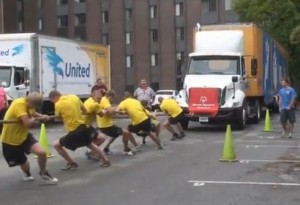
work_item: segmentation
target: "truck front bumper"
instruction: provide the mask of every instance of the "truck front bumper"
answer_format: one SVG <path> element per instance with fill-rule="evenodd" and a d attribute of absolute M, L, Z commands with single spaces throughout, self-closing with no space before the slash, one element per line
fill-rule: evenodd
<path fill-rule="evenodd" d="M 242 111 L 242 107 L 239 107 L 235 108 L 220 108 L 216 116 L 212 117 L 207 116 L 203 115 L 199 115 L 195 114 L 193 117 L 189 117 L 190 120 L 192 121 L 196 121 L 201 122 L 200 118 L 207 117 L 208 117 L 208 122 L 206 123 L 227 123 L 231 122 L 235 123 L 242 119 L 240 119 L 240 118 Z M 190 113 L 188 111 L 188 108 L 183 108 L 183 109 L 186 114 Z"/>

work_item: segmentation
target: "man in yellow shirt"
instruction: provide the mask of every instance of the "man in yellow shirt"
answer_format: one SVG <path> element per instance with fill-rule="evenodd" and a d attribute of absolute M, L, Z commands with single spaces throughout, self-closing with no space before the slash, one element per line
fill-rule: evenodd
<path fill-rule="evenodd" d="M 95 137 L 94 143 L 98 146 L 100 146 L 105 140 L 105 138 L 103 134 L 99 132 L 92 126 L 95 121 L 97 116 L 102 114 L 100 105 L 100 101 L 102 96 L 102 88 L 98 85 L 94 85 L 91 90 L 91 97 L 90 97 L 85 101 L 83 105 L 86 110 L 87 114 L 83 115 L 84 122 L 91 132 L 99 136 Z M 97 156 L 95 156 L 89 149 L 86 153 L 87 158 L 90 159 L 99 160 Z M 107 161 L 109 161 L 108 160 L 104 153 L 100 150 L 101 152 L 101 158 Z"/>
<path fill-rule="evenodd" d="M 114 125 L 113 120 L 113 115 L 116 113 L 114 108 L 110 105 L 112 101 L 115 96 L 115 91 L 113 90 L 109 90 L 106 94 L 106 95 L 102 97 L 100 104 L 100 106 L 102 110 L 103 116 L 99 116 L 97 119 L 98 125 L 102 133 L 103 133 L 111 138 L 105 147 L 104 150 L 105 154 L 110 152 L 110 146 L 115 140 L 118 136 L 122 135 L 123 137 L 124 152 L 123 153 L 127 155 L 134 155 L 135 152 L 139 151 L 139 148 L 137 143 L 131 133 L 127 130 Z M 131 150 L 128 145 L 128 141 L 130 141 L 135 147 Z"/>
<path fill-rule="evenodd" d="M 142 131 L 142 132 L 149 133 L 150 138 L 157 144 L 158 148 L 159 149 L 163 149 L 163 147 L 159 138 L 156 134 L 152 128 L 153 128 L 151 125 L 151 121 L 150 117 L 146 114 L 145 109 L 141 103 L 141 102 L 131 97 L 133 96 L 128 92 L 125 92 L 125 99 L 121 102 L 120 103 L 118 107 L 117 112 L 122 113 L 127 113 L 131 119 L 131 123 L 128 127 L 129 132 L 138 133 Z"/>
<path fill-rule="evenodd" d="M 181 122 L 184 122 L 185 118 L 185 117 L 184 113 L 182 109 L 176 101 L 177 100 L 171 99 L 164 99 L 163 97 L 159 97 L 158 100 L 160 103 L 160 109 L 168 115 L 170 116 L 163 124 L 163 126 L 173 134 L 172 138 L 170 139 L 173 141 L 177 139 L 181 139 L 186 136 L 185 135 L 182 127 Z M 171 125 L 177 125 L 178 131 L 179 131 L 179 135 L 176 133 L 174 129 Z"/>
<path fill-rule="evenodd" d="M 26 157 L 29 153 L 33 153 L 37 155 L 40 172 L 41 180 L 48 184 L 55 184 L 59 181 L 50 175 L 46 168 L 47 157 L 46 156 L 46 152 L 29 131 L 29 128 L 39 125 L 41 121 L 45 121 L 49 119 L 48 116 L 39 114 L 36 110 L 41 104 L 43 99 L 41 94 L 33 92 L 29 94 L 26 98 L 19 98 L 14 100 L 7 111 L 5 115 L 4 120 L 9 121 L 20 121 L 17 123 L 4 124 L 2 133 L 1 138 L 2 143 L 3 155 L 9 166 L 10 167 L 16 166 L 20 166 L 20 167 L 24 174 L 23 179 L 25 181 L 30 181 L 34 180 L 34 179 L 30 172 L 30 165 Z"/>
<path fill-rule="evenodd" d="M 103 157 L 102 153 L 98 146 L 92 142 L 99 136 L 91 131 L 84 123 L 82 113 L 85 114 L 86 110 L 83 104 L 79 98 L 75 95 L 68 95 L 62 96 L 60 92 L 56 91 L 51 91 L 49 94 L 49 100 L 55 104 L 55 115 L 61 117 L 63 121 L 66 131 L 69 133 L 54 142 L 54 147 L 57 151 L 67 162 L 66 166 L 61 169 L 64 170 L 68 170 L 73 169 L 78 167 L 78 165 L 69 155 L 64 148 L 64 147 L 70 150 L 75 151 L 77 148 L 86 146 L 87 147 L 100 158 Z M 111 162 L 104 158 L 103 158 L 103 162 L 100 167 L 109 167 Z"/>

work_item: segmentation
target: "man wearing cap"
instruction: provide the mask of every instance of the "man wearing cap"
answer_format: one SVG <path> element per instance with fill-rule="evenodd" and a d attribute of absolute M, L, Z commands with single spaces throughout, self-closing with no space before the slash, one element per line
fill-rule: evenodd
<path fill-rule="evenodd" d="M 64 136 L 54 142 L 54 147 L 59 154 L 68 162 L 61 170 L 68 170 L 77 168 L 78 164 L 72 159 L 66 151 L 65 148 L 74 151 L 78 148 L 86 146 L 88 148 L 95 154 L 100 158 L 103 156 L 101 151 L 98 146 L 93 142 L 97 140 L 98 135 L 92 132 L 86 125 L 83 118 L 82 114 L 86 114 L 87 112 L 83 104 L 79 98 L 75 95 L 63 95 L 58 91 L 51 91 L 49 94 L 49 98 L 51 102 L 55 104 L 55 115 L 61 117 L 63 121 L 65 128 L 68 133 Z M 103 158 L 103 163 L 99 166 L 104 167 L 108 167 L 112 164 L 107 159 Z"/>
<path fill-rule="evenodd" d="M 85 108 L 87 112 L 84 116 L 83 114 L 84 121 L 87 127 L 89 127 L 90 131 L 96 135 L 98 135 L 95 139 L 97 140 L 93 142 L 98 146 L 100 146 L 105 140 L 105 138 L 103 134 L 99 132 L 98 134 L 97 130 L 92 126 L 95 121 L 96 121 L 96 117 L 99 115 L 102 115 L 100 104 L 100 101 L 102 96 L 101 91 L 101 87 L 97 85 L 94 85 L 91 90 L 91 97 L 87 99 L 84 103 L 84 108 Z M 90 159 L 94 159 L 98 160 L 98 159 L 89 149 L 86 153 L 87 158 Z M 105 161 L 109 161 L 103 152 L 100 149 L 101 153 L 101 158 L 105 160 Z"/>
<path fill-rule="evenodd" d="M 143 78 L 140 82 L 140 87 L 137 88 L 134 93 L 134 97 L 138 100 L 144 104 L 146 104 L 148 109 L 151 109 L 151 103 L 155 96 L 155 93 L 152 88 L 149 87 L 147 81 L 144 79 Z"/>
<path fill-rule="evenodd" d="M 5 121 L 19 121 L 19 122 L 7 124 L 4 124 L 2 133 L 1 138 L 2 143 L 3 155 L 9 166 L 10 167 L 16 166 L 20 166 L 24 174 L 23 179 L 25 181 L 30 181 L 35 180 L 31 174 L 30 170 L 30 166 L 26 156 L 30 153 L 37 154 L 40 171 L 39 173 L 42 181 L 48 184 L 55 184 L 59 181 L 50 175 L 46 168 L 46 160 L 47 162 L 46 152 L 29 131 L 29 128 L 39 125 L 41 121 L 49 120 L 49 116 L 43 115 L 36 112 L 36 108 L 40 106 L 42 102 L 42 95 L 34 92 L 29 94 L 26 98 L 19 98 L 14 100 L 7 111 L 4 118 Z"/>

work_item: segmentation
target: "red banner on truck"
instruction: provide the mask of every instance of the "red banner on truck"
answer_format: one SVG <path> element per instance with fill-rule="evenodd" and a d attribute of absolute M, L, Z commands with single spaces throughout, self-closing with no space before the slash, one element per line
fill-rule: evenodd
<path fill-rule="evenodd" d="M 189 91 L 189 112 L 195 114 L 204 115 L 212 117 L 216 116 L 217 113 L 219 108 L 219 89 L 217 88 L 190 88 Z"/>

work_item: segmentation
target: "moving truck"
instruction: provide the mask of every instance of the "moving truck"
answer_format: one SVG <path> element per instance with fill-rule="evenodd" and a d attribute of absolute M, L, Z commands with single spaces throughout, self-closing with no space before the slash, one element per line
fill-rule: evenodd
<path fill-rule="evenodd" d="M 48 96 L 49 92 L 53 90 L 57 90 L 64 94 L 76 94 L 82 99 L 86 99 L 90 94 L 91 88 L 98 77 L 103 79 L 108 87 L 110 87 L 110 48 L 107 46 L 72 40 L 56 37 L 47 36 L 33 33 L 22 33 L 18 34 L 0 34 L 0 82 L 4 87 L 7 94 L 11 100 L 15 98 L 24 97 L 30 92 L 34 91 L 42 93 L 45 100 L 42 109 L 43 113 L 53 113 L 53 105 L 49 103 Z"/>
<path fill-rule="evenodd" d="M 198 25 L 194 32 L 194 39 L 193 52 L 189 54 L 189 63 L 183 85 L 183 89 L 179 92 L 178 101 L 185 112 L 190 113 L 188 120 L 183 125 L 184 129 L 188 127 L 189 120 L 196 121 L 203 123 L 214 123 L 231 124 L 238 129 L 244 129 L 248 120 L 258 123 L 261 118 L 262 110 L 262 106 L 274 106 L 273 96 L 277 93 L 280 87 L 280 80 L 287 76 L 288 54 L 286 50 L 259 27 L 251 23 L 249 24 L 234 24 L 203 26 Z"/>

